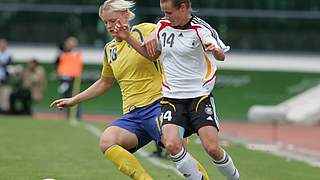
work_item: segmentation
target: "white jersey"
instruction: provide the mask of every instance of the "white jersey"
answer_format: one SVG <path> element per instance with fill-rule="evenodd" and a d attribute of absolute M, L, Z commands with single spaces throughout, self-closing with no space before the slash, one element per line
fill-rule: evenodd
<path fill-rule="evenodd" d="M 157 24 L 157 31 L 156 29 L 157 36 L 158 48 L 161 52 L 160 60 L 162 67 L 162 89 L 164 97 L 180 99 L 193 98 L 210 94 L 214 86 L 217 68 L 214 56 L 211 52 L 205 52 L 204 48 L 206 43 L 211 43 L 227 52 L 230 48 L 224 44 L 219 38 L 217 32 L 208 24 L 199 18 L 194 16 L 193 16 L 189 23 L 182 27 L 175 27 L 167 20 L 160 20 Z"/>

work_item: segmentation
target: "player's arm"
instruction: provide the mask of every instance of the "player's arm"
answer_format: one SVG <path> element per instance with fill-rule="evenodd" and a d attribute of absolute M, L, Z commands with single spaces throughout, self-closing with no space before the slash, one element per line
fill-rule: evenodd
<path fill-rule="evenodd" d="M 160 55 L 160 51 L 157 50 L 155 46 L 156 46 L 155 43 L 154 34 L 150 34 L 146 40 L 143 44 L 136 40 L 133 36 L 129 36 L 129 38 L 125 40 L 132 46 L 142 55 L 148 59 L 154 61 L 156 61 Z"/>
<path fill-rule="evenodd" d="M 152 37 L 149 36 L 147 42 L 148 40 L 148 45 L 142 45 L 142 43 L 141 43 L 132 36 L 131 37 L 128 25 L 124 24 L 121 24 L 120 20 L 119 22 L 118 20 L 114 31 L 117 33 L 118 37 L 125 41 L 129 44 L 139 53 L 148 59 L 152 61 L 156 61 L 160 55 L 160 52 L 150 53 L 147 52 L 150 51 L 150 52 L 153 51 L 149 49 L 147 50 L 148 47 L 155 47 L 150 45 L 153 41 L 152 42 Z"/>
<path fill-rule="evenodd" d="M 81 102 L 91 99 L 100 95 L 101 95 L 112 87 L 115 81 L 115 78 L 113 77 L 108 77 L 100 76 L 102 77 L 98 80 L 88 88 L 82 92 L 73 97 L 69 98 L 64 98 L 53 101 L 50 106 L 52 107 L 56 107 L 61 110 L 62 110 L 66 107 L 72 106 Z"/>
<path fill-rule="evenodd" d="M 230 47 L 225 45 L 223 41 L 221 41 L 217 32 L 210 26 L 202 26 L 199 29 L 200 38 L 203 43 L 203 46 L 206 52 L 211 52 L 214 56 L 216 60 L 220 61 L 224 61 L 225 59 L 225 52 L 227 52 L 230 48 Z"/>

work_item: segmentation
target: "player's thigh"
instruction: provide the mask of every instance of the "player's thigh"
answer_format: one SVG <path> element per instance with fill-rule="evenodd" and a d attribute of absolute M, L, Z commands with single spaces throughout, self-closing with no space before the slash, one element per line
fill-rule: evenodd
<path fill-rule="evenodd" d="M 115 126 L 110 126 L 103 132 L 100 138 L 100 146 L 106 146 L 106 148 L 107 148 L 113 145 L 119 145 L 124 148 L 126 149 L 130 149 L 135 148 L 138 144 L 138 140 L 137 136 L 133 133 L 123 128 L 122 128 Z"/>
<path fill-rule="evenodd" d="M 179 126 L 178 126 L 174 124 L 166 124 L 162 126 L 162 134 L 161 138 L 163 143 L 170 141 L 178 141 L 182 143 L 182 140 L 180 136 L 179 130 Z"/>

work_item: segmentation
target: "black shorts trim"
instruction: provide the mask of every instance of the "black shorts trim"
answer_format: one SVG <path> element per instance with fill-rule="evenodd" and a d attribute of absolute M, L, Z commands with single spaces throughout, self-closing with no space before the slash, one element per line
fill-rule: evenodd
<path fill-rule="evenodd" d="M 215 109 L 214 101 L 212 95 L 208 95 L 195 98 L 183 99 L 164 98 L 160 101 L 166 103 L 162 103 L 162 125 L 169 124 L 174 124 L 183 127 L 185 130 L 184 137 L 188 137 L 194 133 L 198 133 L 200 128 L 206 126 L 214 126 L 219 132 L 219 124 Z"/>

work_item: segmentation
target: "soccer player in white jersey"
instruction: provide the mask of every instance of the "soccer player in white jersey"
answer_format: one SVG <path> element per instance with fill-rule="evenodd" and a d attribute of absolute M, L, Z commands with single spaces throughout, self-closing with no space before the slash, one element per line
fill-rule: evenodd
<path fill-rule="evenodd" d="M 218 139 L 219 124 L 215 110 L 214 100 L 211 91 L 213 90 L 217 68 L 216 69 L 215 60 L 223 61 L 225 58 L 224 52 L 228 51 L 229 47 L 224 44 L 219 38 L 217 33 L 211 26 L 201 19 L 191 14 L 191 0 L 160 0 L 160 7 L 166 16 L 158 22 L 156 31 L 157 51 L 154 50 L 152 43 L 147 43 L 144 47 L 138 42 L 130 36 L 125 36 L 126 25 L 119 23 L 116 29 L 119 36 L 121 36 L 139 52 L 150 59 L 156 59 L 160 54 L 160 61 L 162 65 L 162 90 L 164 98 L 161 102 L 163 104 L 162 111 L 163 118 L 162 131 L 162 141 L 173 159 L 176 163 L 177 168 L 181 172 L 189 179 L 201 179 L 201 174 L 197 170 L 196 166 L 189 153 L 183 147 L 183 141 L 182 137 L 187 137 L 194 133 L 199 135 L 202 145 L 210 156 L 220 172 L 230 180 L 239 180 L 240 176 L 238 170 L 234 165 L 231 158 L 223 148 L 219 146 Z"/>

